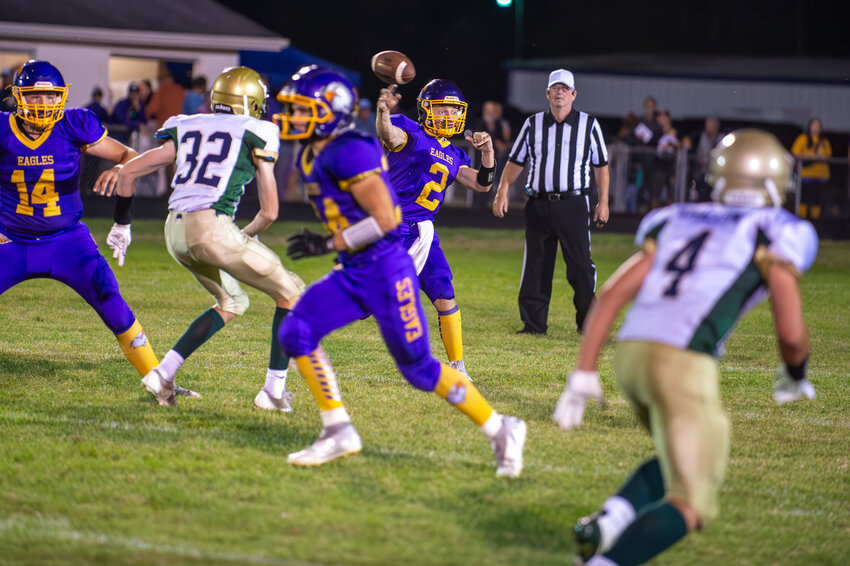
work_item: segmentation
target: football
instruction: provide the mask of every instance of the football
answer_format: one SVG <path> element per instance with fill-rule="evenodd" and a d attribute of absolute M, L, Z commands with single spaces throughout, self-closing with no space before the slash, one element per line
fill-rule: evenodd
<path fill-rule="evenodd" d="M 415 68 L 410 58 L 398 51 L 389 50 L 376 53 L 371 60 L 371 68 L 375 75 L 384 82 L 388 84 L 395 84 L 400 85 L 407 84 L 415 78 Z"/>

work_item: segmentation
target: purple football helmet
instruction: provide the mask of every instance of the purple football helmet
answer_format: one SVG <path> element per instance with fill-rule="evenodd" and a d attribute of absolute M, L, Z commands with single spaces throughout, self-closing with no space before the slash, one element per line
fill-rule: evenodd
<path fill-rule="evenodd" d="M 32 124 L 37 128 L 42 129 L 58 122 L 63 116 L 68 93 L 68 88 L 59 70 L 47 61 L 39 60 L 29 60 L 17 70 L 12 83 L 12 92 L 17 104 L 17 114 L 24 120 Z M 27 103 L 25 97 L 39 93 L 52 94 L 58 96 L 58 101 L 51 103 Z"/>
<path fill-rule="evenodd" d="M 295 139 L 326 138 L 346 130 L 353 128 L 353 117 L 358 101 L 356 89 L 346 77 L 332 70 L 312 65 L 300 69 L 284 86 L 276 97 L 283 105 L 283 111 L 272 118 L 281 126 L 280 138 L 285 139 Z"/>
<path fill-rule="evenodd" d="M 423 87 L 417 99 L 418 119 L 427 132 L 438 137 L 450 137 L 454 135 L 463 133 L 468 106 L 461 91 L 457 85 L 451 81 L 440 79 L 434 79 Z"/>

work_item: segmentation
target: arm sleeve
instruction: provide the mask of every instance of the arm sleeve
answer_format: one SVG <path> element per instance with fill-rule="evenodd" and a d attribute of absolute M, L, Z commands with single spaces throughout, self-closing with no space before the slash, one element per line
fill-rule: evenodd
<path fill-rule="evenodd" d="M 371 175 L 380 174 L 382 170 L 382 163 L 383 155 L 377 142 L 371 138 L 363 137 L 353 137 L 339 149 L 331 162 L 334 168 L 332 173 L 338 181 L 341 189 L 347 191 L 351 185 Z"/>
<path fill-rule="evenodd" d="M 597 167 L 602 167 L 608 164 L 608 154 L 601 127 L 596 119 L 594 117 L 591 129 L 591 163 Z"/>
<path fill-rule="evenodd" d="M 95 144 L 106 136 L 106 129 L 97 117 L 91 110 L 83 108 L 71 108 L 66 111 L 64 118 L 66 120 L 68 136 L 69 140 L 81 147 Z"/>
<path fill-rule="evenodd" d="M 792 265 L 801 274 L 805 273 L 812 265 L 816 259 L 818 244 L 817 233 L 810 222 L 793 217 L 789 213 L 786 217 L 786 221 L 777 223 L 770 227 L 771 231 L 775 231 L 771 238 L 771 242 L 768 247 L 769 252 L 778 259 Z"/>
<path fill-rule="evenodd" d="M 280 149 L 279 129 L 274 123 L 258 120 L 250 123 L 247 129 L 255 135 L 251 137 L 252 143 L 252 156 L 256 159 L 261 159 L 274 162 L 277 160 Z"/>

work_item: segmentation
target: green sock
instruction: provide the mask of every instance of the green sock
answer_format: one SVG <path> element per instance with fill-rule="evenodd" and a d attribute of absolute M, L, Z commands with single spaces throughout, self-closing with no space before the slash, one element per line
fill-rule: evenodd
<path fill-rule="evenodd" d="M 616 494 L 630 502 L 638 513 L 643 507 L 662 499 L 665 494 L 663 479 L 658 458 L 656 457 L 646 461 L 636 469 Z"/>
<path fill-rule="evenodd" d="M 221 317 L 215 310 L 211 308 L 200 315 L 196 318 L 173 347 L 173 349 L 185 359 L 201 346 L 219 330 L 225 325 Z"/>
<path fill-rule="evenodd" d="M 274 370 L 287 370 L 290 358 L 282 349 L 278 337 L 278 331 L 283 320 L 290 311 L 286 308 L 276 307 L 273 319 L 271 339 L 270 355 L 268 368 Z"/>
<path fill-rule="evenodd" d="M 643 564 L 673 545 L 687 534 L 687 527 L 684 518 L 676 508 L 666 501 L 659 501 L 658 503 L 645 508 L 620 536 L 611 548 L 603 556 L 620 566 L 629 566 Z"/>

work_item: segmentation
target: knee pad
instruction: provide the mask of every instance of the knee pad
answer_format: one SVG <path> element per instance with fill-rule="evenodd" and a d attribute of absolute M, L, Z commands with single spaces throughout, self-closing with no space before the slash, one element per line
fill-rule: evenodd
<path fill-rule="evenodd" d="M 430 392 L 434 390 L 439 379 L 441 368 L 441 363 L 431 356 L 429 351 L 429 353 L 412 362 L 404 364 L 399 363 L 398 368 L 407 381 L 416 388 L 421 390 Z"/>
<path fill-rule="evenodd" d="M 303 319 L 291 311 L 283 320 L 278 331 L 277 337 L 282 349 L 290 356 L 295 357 L 307 355 L 314 351 L 318 346 L 318 341 L 310 325 Z"/>
<path fill-rule="evenodd" d="M 244 314 L 250 306 L 250 301 L 247 294 L 240 294 L 242 295 L 234 296 L 226 295 L 220 300 L 218 305 L 221 310 L 239 316 Z"/>

